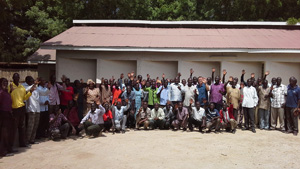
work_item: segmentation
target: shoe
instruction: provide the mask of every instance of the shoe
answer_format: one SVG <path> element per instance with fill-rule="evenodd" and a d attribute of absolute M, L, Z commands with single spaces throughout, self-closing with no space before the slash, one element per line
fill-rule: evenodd
<path fill-rule="evenodd" d="M 256 130 L 254 129 L 251 130 L 253 131 L 251 132 L 256 133 Z"/>
<path fill-rule="evenodd" d="M 243 130 L 248 130 L 250 129 L 245 127 L 243 128 L 241 129 Z"/>
<path fill-rule="evenodd" d="M 122 130 L 122 134 L 126 133 L 125 132 L 125 130 Z"/>
<path fill-rule="evenodd" d="M 32 144 L 39 144 L 41 142 L 37 142 L 33 141 L 28 143 Z"/>
<path fill-rule="evenodd" d="M 295 136 L 297 136 L 298 132 L 296 131 L 294 131 L 293 134 Z"/>
<path fill-rule="evenodd" d="M 183 131 L 186 131 L 187 129 L 188 128 L 183 128 Z"/>
<path fill-rule="evenodd" d="M 20 145 L 20 147 L 30 148 L 32 146 L 30 145 Z"/>
<path fill-rule="evenodd" d="M 212 130 L 207 130 L 206 133 L 210 133 L 211 131 Z"/>
<path fill-rule="evenodd" d="M 20 151 L 17 150 L 11 149 L 13 150 L 9 150 L 8 153 L 16 153 Z"/>
<path fill-rule="evenodd" d="M 232 133 L 235 134 L 236 133 L 236 129 L 232 130 Z"/>

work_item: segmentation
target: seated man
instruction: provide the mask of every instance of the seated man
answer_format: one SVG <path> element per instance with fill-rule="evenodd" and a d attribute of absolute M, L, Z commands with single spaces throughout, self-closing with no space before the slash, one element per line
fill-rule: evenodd
<path fill-rule="evenodd" d="M 87 135 L 91 137 L 91 136 L 98 137 L 100 132 L 101 132 L 104 127 L 103 114 L 104 116 L 105 110 L 102 106 L 98 100 L 97 104 L 93 103 L 91 105 L 91 109 L 88 113 L 82 120 L 80 123 L 80 127 L 82 127 L 83 126 Z M 99 109 L 97 109 L 97 107 L 99 104 Z"/>
<path fill-rule="evenodd" d="M 113 125 L 113 118 L 111 110 L 110 112 L 110 107 L 108 103 L 106 103 L 104 104 L 105 112 L 103 116 L 104 124 L 104 132 L 108 132 Z"/>
<path fill-rule="evenodd" d="M 116 129 L 118 133 L 121 129 L 123 134 L 124 132 L 125 134 L 125 128 L 126 130 L 125 126 L 127 118 L 127 116 L 123 114 L 129 109 L 130 105 L 128 103 L 128 99 L 125 100 L 125 101 L 127 105 L 126 106 L 122 106 L 122 103 L 119 101 L 115 101 L 117 102 L 116 106 L 113 106 L 112 110 L 114 121 L 115 131 Z"/>
<path fill-rule="evenodd" d="M 160 107 L 159 103 L 155 103 L 154 106 L 154 107 L 151 112 L 151 115 L 149 119 L 151 128 L 152 130 L 157 128 L 158 127 L 160 128 L 158 129 L 163 129 L 165 116 L 163 109 L 160 108 L 159 105 Z"/>
<path fill-rule="evenodd" d="M 60 138 L 62 139 L 66 139 L 67 136 L 71 125 L 72 129 L 72 134 L 75 134 L 76 132 L 75 128 L 74 127 L 70 121 L 62 114 L 60 108 L 59 110 L 53 111 L 49 118 L 50 118 L 49 124 L 50 124 L 49 130 L 51 139 L 56 139 Z M 63 123 L 64 122 L 66 123 Z"/>
<path fill-rule="evenodd" d="M 172 123 L 175 118 L 175 116 L 173 112 L 173 108 L 171 104 L 172 104 L 169 100 L 166 105 L 163 109 L 163 110 L 165 114 L 165 120 L 164 129 L 167 129 L 167 131 L 170 127 Z"/>
<path fill-rule="evenodd" d="M 195 107 L 192 107 L 193 100 L 190 100 L 190 104 L 189 109 L 190 114 L 188 122 L 188 126 L 190 131 L 193 131 L 193 125 L 196 125 L 194 126 L 199 127 L 199 131 L 202 132 L 202 129 L 205 128 L 206 121 L 205 110 L 205 109 L 201 107 L 201 105 L 199 101 L 196 102 Z"/>
<path fill-rule="evenodd" d="M 215 107 L 214 103 L 210 103 L 209 106 L 210 107 L 206 109 L 206 114 L 207 126 L 208 130 L 207 133 L 211 132 L 212 128 L 214 127 L 216 132 L 220 132 L 220 117 L 219 112 Z"/>
<path fill-rule="evenodd" d="M 143 104 L 141 108 L 140 108 L 136 117 L 136 129 L 139 129 L 142 124 L 144 128 L 146 130 L 147 130 L 149 125 L 149 119 L 151 114 L 151 110 L 152 109 L 148 108 L 148 102 L 143 102 Z"/>
<path fill-rule="evenodd" d="M 176 103 L 174 110 L 175 115 L 176 113 L 176 121 L 175 119 L 172 123 L 172 125 L 176 131 L 177 130 L 180 129 L 181 126 L 185 132 L 187 128 L 188 115 L 188 111 L 187 108 L 183 107 L 183 103 L 181 102 L 179 102 L 178 105 Z"/>
<path fill-rule="evenodd" d="M 78 117 L 78 113 L 77 108 L 75 105 L 73 100 L 72 100 L 68 101 L 68 103 L 67 109 L 65 109 L 63 113 L 64 115 L 70 122 L 74 127 L 76 130 L 76 134 L 80 133 L 79 132 L 79 128 L 78 127 L 80 123 L 80 121 Z"/>
<path fill-rule="evenodd" d="M 223 107 L 221 111 L 220 109 L 220 121 L 224 129 L 225 127 L 226 131 L 230 131 L 234 134 L 235 134 L 237 126 L 237 122 L 234 117 L 233 112 L 233 104 L 230 104 L 230 107 L 227 106 L 227 104 L 223 103 Z"/>

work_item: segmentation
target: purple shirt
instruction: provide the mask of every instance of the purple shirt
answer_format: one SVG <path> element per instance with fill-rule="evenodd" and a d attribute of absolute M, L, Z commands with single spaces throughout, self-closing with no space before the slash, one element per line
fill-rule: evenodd
<path fill-rule="evenodd" d="M 51 131 L 55 129 L 58 129 L 61 125 L 64 120 L 66 123 L 67 119 L 62 113 L 60 113 L 55 121 L 51 124 L 50 125 L 49 130 Z M 55 116 L 54 114 L 50 114 L 50 122 L 54 120 Z"/>
<path fill-rule="evenodd" d="M 0 89 L 0 111 L 9 112 L 13 111 L 12 110 L 12 101 L 11 96 L 7 91 Z"/>
<path fill-rule="evenodd" d="M 61 84 L 56 83 L 50 88 L 49 92 L 50 90 L 49 95 L 49 105 L 60 105 L 60 100 L 58 90 L 62 90 L 64 89 L 63 86 L 59 85 Z"/>
<path fill-rule="evenodd" d="M 178 114 L 177 112 L 177 120 L 181 121 L 185 120 L 185 117 L 186 119 L 188 115 L 188 111 L 187 108 L 183 107 L 181 112 L 178 108 L 177 110 Z"/>
<path fill-rule="evenodd" d="M 224 84 L 221 84 L 221 83 L 217 85 L 215 84 L 211 85 L 210 94 L 210 102 L 220 104 L 222 104 L 222 100 L 223 96 L 219 91 L 225 92 L 224 91 Z"/>

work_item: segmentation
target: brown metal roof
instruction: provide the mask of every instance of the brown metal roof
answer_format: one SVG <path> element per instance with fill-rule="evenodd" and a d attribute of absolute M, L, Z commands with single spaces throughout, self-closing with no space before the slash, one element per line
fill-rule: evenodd
<path fill-rule="evenodd" d="M 300 49 L 300 30 L 274 29 L 238 29 L 230 28 L 226 29 L 214 28 L 156 28 L 130 27 L 111 27 L 75 26 L 71 28 L 53 38 L 43 43 L 42 46 L 54 47 L 57 46 L 84 47 L 124 47 L 147 48 L 184 48 L 207 49 L 274 49 Z"/>
<path fill-rule="evenodd" d="M 33 55 L 29 56 L 27 60 L 30 61 L 55 61 L 56 59 L 56 50 L 50 49 L 38 49 Z"/>

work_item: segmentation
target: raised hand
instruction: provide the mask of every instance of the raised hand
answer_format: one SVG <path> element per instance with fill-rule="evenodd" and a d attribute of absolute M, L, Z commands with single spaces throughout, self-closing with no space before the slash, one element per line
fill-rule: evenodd
<path fill-rule="evenodd" d="M 242 70 L 242 74 L 244 75 L 246 73 L 245 70 Z"/>
<path fill-rule="evenodd" d="M 147 73 L 147 78 L 150 79 L 150 75 L 148 74 Z"/>
<path fill-rule="evenodd" d="M 212 68 L 212 72 L 215 72 L 216 69 L 214 68 Z"/>
<path fill-rule="evenodd" d="M 163 80 L 165 78 L 165 74 L 163 72 L 162 76 Z"/>
<path fill-rule="evenodd" d="M 190 105 L 192 105 L 194 102 L 194 100 L 192 99 L 188 100 L 190 101 Z"/>
<path fill-rule="evenodd" d="M 267 72 L 266 70 L 265 75 L 268 76 L 270 72 L 268 70 Z"/>
<path fill-rule="evenodd" d="M 226 69 L 223 70 L 223 75 L 226 75 L 227 73 Z"/>
<path fill-rule="evenodd" d="M 66 76 L 64 75 L 63 74 L 61 78 L 62 82 L 65 82 Z"/>
<path fill-rule="evenodd" d="M 193 74 L 194 72 L 195 71 L 191 68 L 190 70 L 190 74 Z"/>
<path fill-rule="evenodd" d="M 178 77 L 181 77 L 181 73 L 179 71 L 178 73 Z"/>
<path fill-rule="evenodd" d="M 251 73 L 251 78 L 254 78 L 255 77 L 255 73 Z"/>

